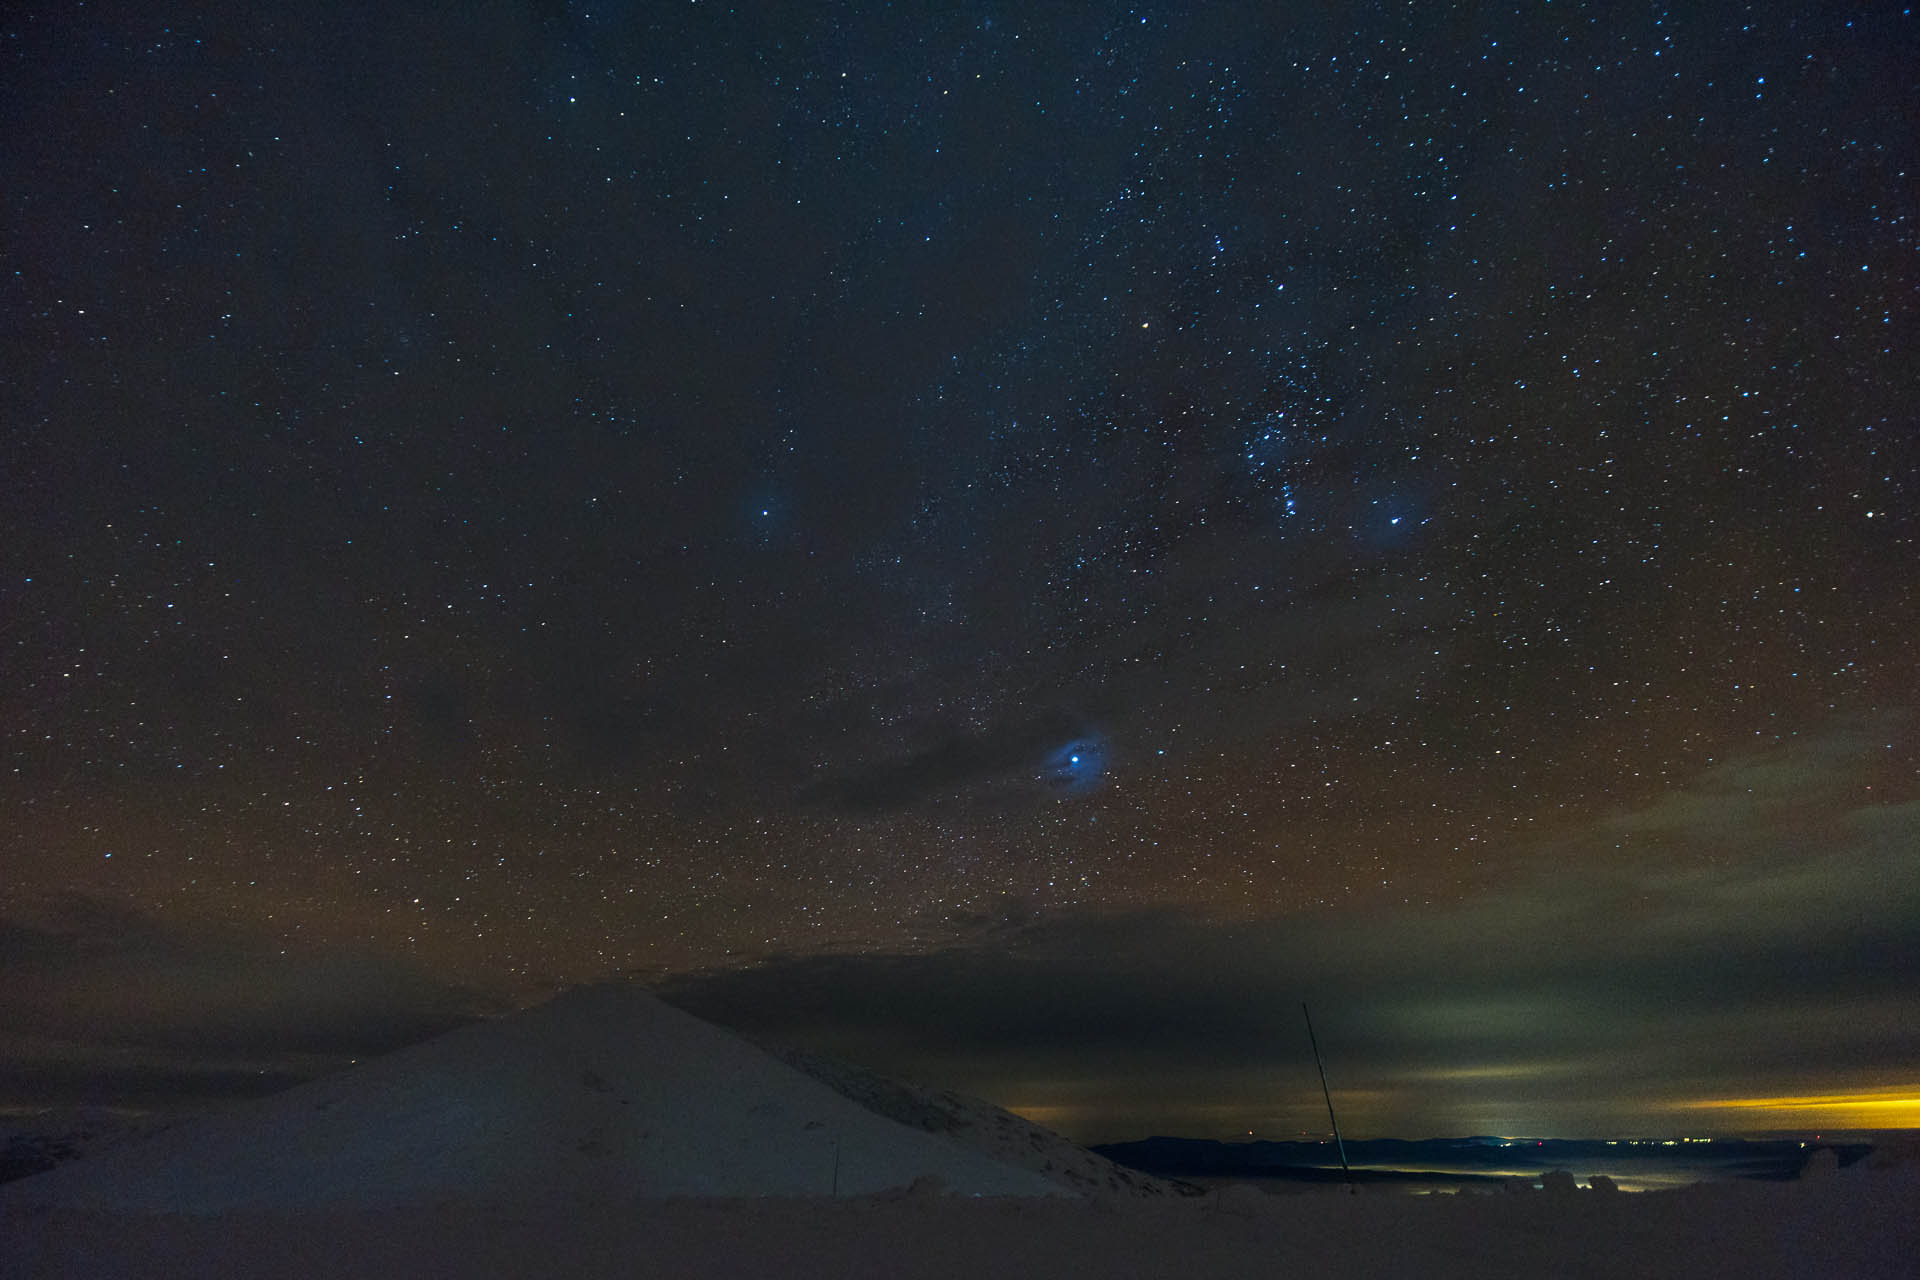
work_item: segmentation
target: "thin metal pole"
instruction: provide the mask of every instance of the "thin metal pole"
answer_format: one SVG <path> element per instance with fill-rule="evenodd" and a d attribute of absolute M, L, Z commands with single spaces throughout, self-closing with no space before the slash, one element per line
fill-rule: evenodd
<path fill-rule="evenodd" d="M 1307 1005 L 1303 1001 L 1302 1008 L 1321 1081 L 1334 1137 L 1344 1176 L 1350 1192 L 1354 1190 L 1350 1171 L 1335 1116 L 1324 1068 Z"/>

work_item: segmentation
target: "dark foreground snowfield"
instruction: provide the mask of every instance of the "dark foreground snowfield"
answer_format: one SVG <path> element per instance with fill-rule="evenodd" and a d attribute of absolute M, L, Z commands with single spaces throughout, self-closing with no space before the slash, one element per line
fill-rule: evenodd
<path fill-rule="evenodd" d="M 1920 1165 L 1895 1148 L 1845 1170 L 1816 1158 L 1798 1183 L 1713 1185 L 1640 1194 L 1576 1189 L 1566 1176 L 1547 1189 L 1461 1197 L 1266 1193 L 1240 1185 L 1202 1196 L 1115 1165 L 990 1104 L 875 1078 L 853 1068 L 779 1058 L 627 986 L 582 988 L 512 1017 L 461 1029 L 270 1097 L 231 1106 L 0 1188 L 0 1280 L 329 1277 L 408 1280 L 436 1277 L 879 1277 L 883 1278 L 1256 1277 L 1409 1278 L 1920 1277 Z"/>
<path fill-rule="evenodd" d="M 932 1198 L 610 1200 L 548 1206 L 467 1204 L 346 1211 L 242 1211 L 213 1215 L 133 1215 L 21 1205 L 0 1207 L 0 1276 L 108 1279 L 115 1277 L 731 1277 L 1074 1277 L 1497 1277 L 1912 1277 L 1920 1275 L 1920 1167 L 1911 1164 L 1792 1184 L 1708 1185 L 1659 1193 L 1541 1192 L 1454 1197 L 1322 1193 L 1270 1197 L 1241 1187 L 1196 1201 Z"/>

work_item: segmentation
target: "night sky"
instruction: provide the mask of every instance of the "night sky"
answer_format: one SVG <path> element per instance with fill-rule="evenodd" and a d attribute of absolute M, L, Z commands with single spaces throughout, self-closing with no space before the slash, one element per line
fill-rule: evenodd
<path fill-rule="evenodd" d="M 1920 180 L 1920 20 L 1899 4 L 766 4 L 401 2 L 372 5 L 7 5 L 0 47 L 0 1104 L 166 1105 L 266 1091 L 585 980 L 635 976 L 703 1017 L 1012 1105 L 1083 1139 L 1317 1132 L 1325 1119 L 1299 1008 L 1308 1000 L 1350 1135 L 1651 1133 L 1920 1125 Z"/>

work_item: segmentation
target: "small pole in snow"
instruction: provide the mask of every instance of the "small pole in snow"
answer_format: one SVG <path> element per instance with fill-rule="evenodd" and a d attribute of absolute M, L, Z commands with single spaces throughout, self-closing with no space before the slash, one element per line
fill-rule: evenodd
<path fill-rule="evenodd" d="M 1322 1085 L 1333 1133 L 1347 1186 L 1350 1194 L 1357 1194 L 1357 1189 L 1352 1182 L 1351 1175 L 1337 1123 L 1324 1069 L 1307 1006 L 1303 1001 L 1302 1008 Z"/>
<path fill-rule="evenodd" d="M 838 1183 L 840 1164 L 840 1140 L 836 1137 L 834 1141 L 833 1154 L 834 1152 L 832 1179 L 832 1195 L 837 1198 L 838 1192 Z"/>

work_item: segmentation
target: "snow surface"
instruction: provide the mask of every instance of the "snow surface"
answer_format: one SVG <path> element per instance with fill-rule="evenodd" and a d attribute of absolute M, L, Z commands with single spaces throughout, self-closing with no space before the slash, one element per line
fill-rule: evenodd
<path fill-rule="evenodd" d="M 1121 1179 L 1105 1161 L 983 1103 L 894 1083 L 842 1065 L 807 1059 L 805 1072 L 631 988 L 599 986 L 502 1021 L 472 1026 L 334 1076 L 0 1187 L 0 1278 L 38 1280 L 119 1277 L 650 1277 L 1065 1277 L 1523 1277 L 1914 1277 L 1920 1274 L 1920 1164 L 1898 1153 L 1795 1183 L 1709 1185 L 1641 1194 L 1578 1189 L 1570 1176 L 1547 1179 L 1547 1190 L 1459 1196 L 1325 1191 L 1275 1195 L 1241 1184 L 1193 1198 L 1147 1178 Z"/>
<path fill-rule="evenodd" d="M 1078 1276 L 1288 1280 L 1292 1277 L 1622 1280 L 1818 1277 L 1913 1279 L 1920 1254 L 1920 1177 L 1907 1170 L 1847 1171 L 1817 1183 L 1706 1185 L 1668 1193 L 1530 1192 L 1457 1197 L 1323 1193 L 1185 1199 L 884 1197 L 849 1199 L 601 1199 L 511 1205 L 458 1203 L 380 1210 L 146 1216 L 0 1206 L 0 1272 L 11 1280 L 366 1277 L 668 1277 L 886 1277 L 892 1280 L 1055 1280 Z"/>
<path fill-rule="evenodd" d="M 173 1126 L 181 1116 L 84 1108 L 48 1108 L 27 1112 L 0 1114 L 0 1183 L 53 1167 L 79 1157 L 92 1156 Z"/>
<path fill-rule="evenodd" d="M 509 1202 L 590 1195 L 749 1196 L 861 1195 L 936 1177 L 961 1195 L 1065 1195 L 1065 1188 L 1042 1173 L 1003 1163 L 967 1146 L 884 1117 L 731 1034 L 624 985 L 585 987 L 508 1019 L 472 1025 L 275 1096 L 234 1106 L 109 1153 L 0 1187 L 0 1201 L 155 1212 L 403 1206 L 447 1200 Z"/>
<path fill-rule="evenodd" d="M 1002 1163 L 1038 1173 L 1074 1194 L 1128 1197 L 1155 1197 L 1203 1194 L 1200 1186 L 1158 1177 L 1116 1163 L 1018 1115 L 976 1098 L 898 1081 L 828 1057 L 789 1050 L 775 1050 L 777 1056 L 869 1110 L 909 1126 L 938 1134 Z"/>

